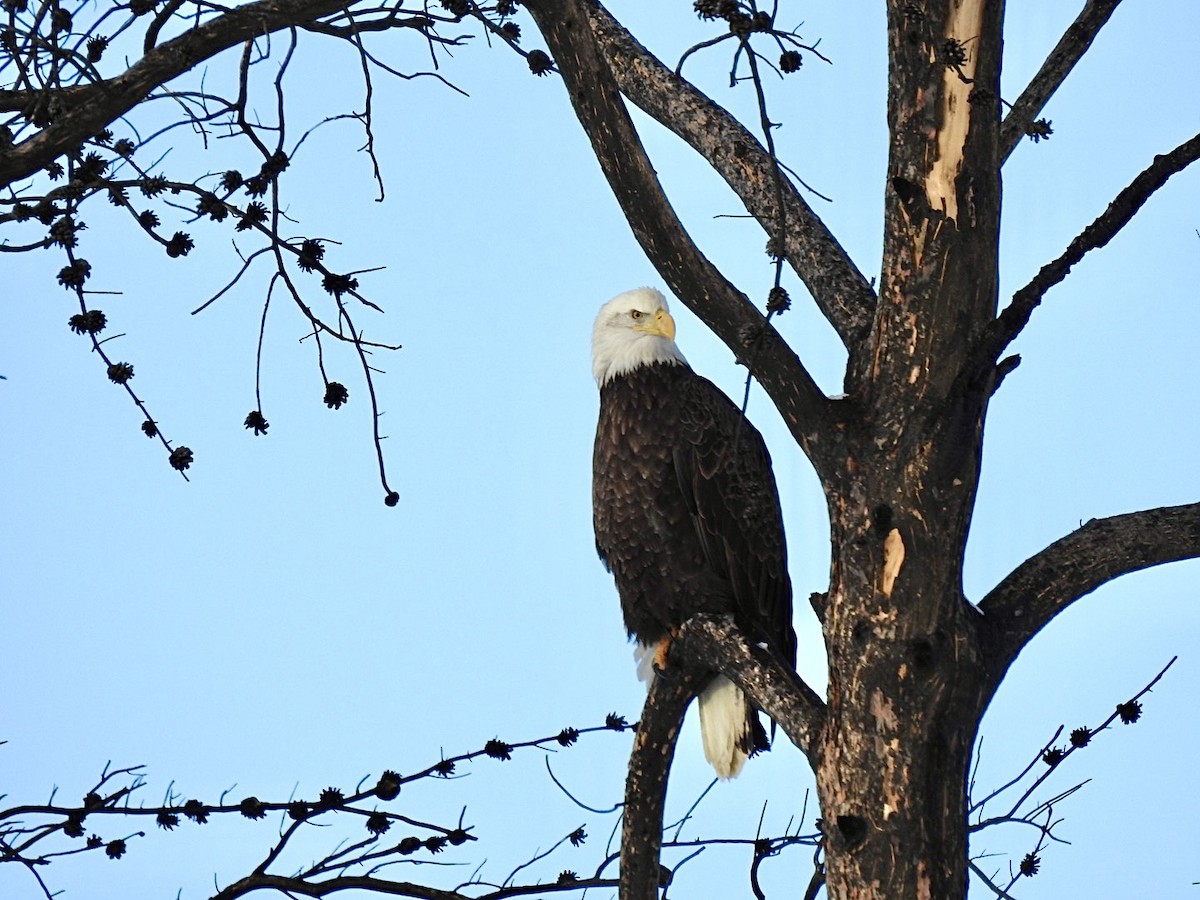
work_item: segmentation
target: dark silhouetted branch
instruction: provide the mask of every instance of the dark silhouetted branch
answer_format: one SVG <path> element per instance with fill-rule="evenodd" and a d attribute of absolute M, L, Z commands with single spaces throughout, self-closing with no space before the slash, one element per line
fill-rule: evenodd
<path fill-rule="evenodd" d="M 1105 246 L 1133 217 L 1156 191 L 1164 185 L 1171 176 L 1183 170 L 1200 156 L 1200 133 L 1165 154 L 1159 155 L 1110 203 L 1105 211 L 1072 240 L 1068 247 L 1058 258 L 1042 267 L 1035 277 L 1015 294 L 1011 302 L 984 333 L 979 354 L 975 356 L 976 361 L 990 366 L 1022 330 L 1048 290 L 1065 279 L 1072 267 L 1090 251 Z"/>
<path fill-rule="evenodd" d="M 445 890 L 410 882 L 393 881 L 371 876 L 337 876 L 318 881 L 278 875 L 262 875 L 243 878 L 213 896 L 213 900 L 233 900 L 259 890 L 309 897 L 324 897 L 345 891 L 356 890 L 387 896 L 409 897 L 418 900 L 504 900 L 516 897 L 543 896 L 573 892 L 582 893 L 590 888 L 615 888 L 618 882 L 613 879 L 585 879 L 565 880 L 561 883 L 512 885 L 484 892 L 473 893 Z"/>
<path fill-rule="evenodd" d="M 1021 564 L 993 589 L 978 606 L 982 612 L 981 635 L 989 665 L 989 685 L 993 691 L 1019 653 L 1044 626 L 1075 601 L 1116 577 L 1164 563 L 1200 557 L 1200 502 L 1185 505 L 1152 509 L 1090 521 Z"/>
<path fill-rule="evenodd" d="M 997 896 L 1006 897 L 1021 878 L 1036 875 L 1042 863 L 1041 854 L 1049 842 L 1069 843 L 1053 832 L 1063 820 L 1055 817 L 1055 807 L 1084 787 L 1088 780 L 1076 783 L 1047 799 L 1038 799 L 1033 796 L 1056 773 L 1061 771 L 1069 758 L 1091 746 L 1097 736 L 1108 731 L 1119 718 L 1126 725 L 1139 721 L 1142 711 L 1141 698 L 1151 691 L 1176 661 L 1176 656 L 1132 698 L 1116 705 L 1115 710 L 1096 726 L 1081 726 L 1072 730 L 1065 746 L 1057 745 L 1065 727 L 1060 726 L 1024 769 L 1014 778 L 977 800 L 972 800 L 975 785 L 972 777 L 968 790 L 969 814 L 977 817 L 968 830 L 974 834 L 999 826 L 1018 825 L 1037 834 L 1036 842 L 1015 868 L 1009 861 L 1009 881 L 1001 888 L 971 860 L 971 869 Z M 1005 801 L 1004 811 L 986 815 L 985 808 L 1015 789 L 1019 789 L 1016 800 Z M 1040 769 L 1039 773 L 1030 778 L 1035 769 Z"/>
<path fill-rule="evenodd" d="M 405 815 L 395 808 L 403 804 L 402 787 L 415 781 L 453 779 L 461 763 L 486 758 L 501 762 L 526 749 L 561 750 L 573 746 L 583 735 L 629 730 L 624 718 L 611 713 L 602 725 L 579 729 L 567 727 L 553 735 L 511 744 L 496 738 L 474 751 L 444 758 L 405 776 L 389 769 L 376 778 L 366 777 L 350 792 L 329 787 L 307 800 L 263 801 L 253 796 L 227 803 L 224 793 L 216 804 L 186 798 L 170 787 L 161 806 L 134 806 L 129 800 L 146 786 L 141 766 L 104 770 L 77 806 L 50 802 L 0 809 L 0 865 L 13 862 L 28 868 L 48 898 L 53 894 L 39 872 L 61 857 L 89 854 L 121 859 L 133 837 L 145 836 L 143 831 L 121 837 L 101 836 L 133 821 L 153 820 L 159 828 L 172 833 L 187 821 L 197 825 L 243 817 L 257 822 L 275 814 L 281 823 L 275 842 L 251 872 L 220 890 L 215 898 L 231 900 L 263 889 L 315 898 L 350 889 L 433 900 L 492 900 L 532 894 L 616 886 L 616 880 L 602 878 L 607 859 L 590 879 L 564 872 L 554 884 L 514 883 L 511 875 L 501 886 L 473 880 L 451 891 L 382 877 L 380 870 L 406 861 L 432 865 L 441 851 L 480 840 L 468 824 L 442 825 Z M 271 870 L 290 867 L 283 860 L 297 835 L 315 825 L 349 828 L 332 852 L 284 875 Z M 559 842 L 578 847 L 587 839 L 582 826 Z M 394 835 L 401 827 L 409 832 L 404 838 Z"/>
<path fill-rule="evenodd" d="M 627 777 L 622 832 L 620 878 L 622 900 L 658 900 L 660 885 L 669 881 L 670 873 L 659 864 L 667 783 L 676 743 L 687 707 L 710 673 L 707 666 L 688 663 L 672 657 L 668 676 L 653 678 L 637 729 Z"/>
<path fill-rule="evenodd" d="M 1121 0 L 1087 0 L 1084 8 L 1053 49 L 1039 70 L 1013 105 L 1001 125 L 999 157 L 1002 163 L 1010 155 L 1044 107 L 1088 49 Z"/>
<path fill-rule="evenodd" d="M 690 700 L 718 668 L 747 692 L 756 704 L 774 718 L 794 742 L 815 762 L 825 711 L 824 703 L 806 684 L 764 650 L 749 645 L 728 617 L 697 616 L 689 620 L 672 642 L 667 673 L 653 679 L 638 727 L 626 785 L 621 864 L 623 900 L 650 900 L 658 896 L 658 888 L 669 881 L 672 872 L 659 864 L 667 782 L 678 733 Z M 813 844 L 817 838 L 811 836 L 758 846 L 759 856 L 772 855 L 791 843 Z M 752 874 L 757 871 L 757 860 L 752 867 Z"/>
<path fill-rule="evenodd" d="M 119 76 L 78 88 L 68 109 L 51 124 L 0 156 L 0 187 L 31 176 L 144 101 L 154 90 L 221 52 L 277 30 L 308 22 L 342 9 L 346 5 L 336 0 L 261 0 L 228 11 L 151 50 Z"/>

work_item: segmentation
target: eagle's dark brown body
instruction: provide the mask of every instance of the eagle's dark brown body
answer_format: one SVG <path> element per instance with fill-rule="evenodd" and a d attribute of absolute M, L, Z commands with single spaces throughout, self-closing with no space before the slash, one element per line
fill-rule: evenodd
<path fill-rule="evenodd" d="M 759 433 L 719 389 L 685 365 L 668 362 L 642 366 L 603 383 L 594 454 L 593 505 L 597 550 L 616 580 L 628 633 L 645 645 L 655 645 L 695 613 L 730 613 L 748 639 L 766 645 L 791 666 L 795 664 L 796 640 L 792 625 L 791 591 L 780 505 L 767 450 Z"/>

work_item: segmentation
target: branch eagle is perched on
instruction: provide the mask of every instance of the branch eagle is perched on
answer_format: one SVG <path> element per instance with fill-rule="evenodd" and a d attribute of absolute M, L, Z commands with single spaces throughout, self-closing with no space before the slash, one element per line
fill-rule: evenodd
<path fill-rule="evenodd" d="M 593 372 L 600 389 L 600 409 L 594 449 L 593 514 L 597 551 L 616 581 L 627 631 L 637 641 L 639 659 L 663 667 L 670 639 L 686 620 L 697 614 L 730 614 L 748 640 L 763 645 L 794 668 L 797 642 L 792 625 L 792 599 L 780 505 L 769 456 L 761 435 L 716 386 L 693 371 L 674 342 L 675 324 L 660 291 L 642 287 L 619 295 L 601 307 L 592 336 Z M 721 778 L 736 777 L 750 752 L 767 741 L 756 712 L 740 689 L 720 674 L 699 695 L 699 710 L 705 754 Z"/>

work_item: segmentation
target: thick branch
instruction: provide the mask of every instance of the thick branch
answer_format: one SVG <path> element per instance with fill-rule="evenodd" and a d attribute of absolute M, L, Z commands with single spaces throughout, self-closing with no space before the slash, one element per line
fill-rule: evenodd
<path fill-rule="evenodd" d="M 372 894 L 413 898 L 417 900 L 504 900 L 508 898 L 528 896 L 544 896 L 556 893 L 583 893 L 586 888 L 612 888 L 616 883 L 608 879 L 593 879 L 553 884 L 511 885 L 476 895 L 465 894 L 458 891 L 443 890 L 410 882 L 391 881 L 371 876 L 358 876 L 344 875 L 318 881 L 306 880 L 302 877 L 256 874 L 236 881 L 214 896 L 212 900 L 232 900 L 260 890 L 283 894 L 320 898 L 347 891 L 359 891 Z"/>
<path fill-rule="evenodd" d="M 678 660 L 672 655 L 669 677 L 653 678 L 639 722 L 629 763 L 623 813 L 620 874 L 620 897 L 624 900 L 657 900 L 661 881 L 660 854 L 667 783 L 677 739 L 687 707 L 710 670 L 707 665 L 693 663 L 684 656 Z"/>
<path fill-rule="evenodd" d="M 26 110 L 41 96 L 41 92 L 28 90 L 6 90 L 0 90 L 0 112 L 20 112 Z M 58 89 L 57 95 L 68 107 L 73 104 L 80 93 L 89 90 L 89 85 L 76 85 Z"/>
<path fill-rule="evenodd" d="M 1068 247 L 1058 258 L 1042 267 L 1035 277 L 1015 294 L 1010 304 L 983 334 L 980 352 L 973 359 L 990 366 L 1026 325 L 1032 313 L 1049 289 L 1065 279 L 1070 270 L 1089 251 L 1103 247 L 1126 225 L 1147 201 L 1173 175 L 1183 170 L 1200 156 L 1200 133 L 1166 154 L 1157 156 L 1109 205 L 1105 211 L 1072 240 Z"/>
<path fill-rule="evenodd" d="M 679 730 L 689 702 L 714 669 L 719 669 L 747 692 L 758 706 L 772 716 L 793 742 L 807 754 L 815 769 L 821 729 L 825 719 L 825 704 L 807 685 L 766 651 L 748 644 L 729 617 L 696 616 L 686 622 L 671 646 L 669 673 L 653 680 L 638 727 L 629 766 L 624 811 L 621 868 L 621 900 L 656 900 L 660 881 L 665 879 L 659 863 L 664 807 L 669 774 Z"/>
<path fill-rule="evenodd" d="M 146 99 L 152 91 L 229 48 L 289 26 L 300 25 L 342 9 L 346 4 L 337 0 L 262 0 L 231 10 L 150 51 L 118 77 L 72 90 L 69 106 L 51 125 L 0 155 L 0 187 L 33 175 L 59 157 L 78 147 L 83 140 L 99 132 Z"/>
<path fill-rule="evenodd" d="M 757 706 L 770 715 L 796 746 L 807 755 L 813 768 L 817 768 L 821 734 L 826 716 L 826 704 L 796 673 L 782 664 L 767 650 L 749 643 L 728 617 L 697 616 L 687 622 L 672 645 L 672 660 L 683 654 L 705 661 L 731 679 L 749 695 Z"/>
<path fill-rule="evenodd" d="M 774 163 L 759 141 L 736 118 L 667 67 L 642 46 L 595 0 L 588 0 L 589 21 L 622 92 L 643 111 L 688 143 L 722 176 L 769 235 L 775 232 L 779 219 L 776 182 L 772 175 Z M 783 179 L 782 189 L 787 227 L 784 240 L 786 258 L 846 345 L 851 348 L 870 324 L 876 300 L 875 292 L 828 229 L 787 179 Z"/>
<path fill-rule="evenodd" d="M 596 157 L 639 243 L 673 292 L 713 330 L 751 368 L 782 414 L 794 436 L 821 471 L 833 462 L 833 447 L 830 405 L 792 350 L 754 306 L 698 249 L 672 209 L 622 100 L 613 75 L 587 22 L 588 0 L 530 0 L 525 4 L 544 36 L 565 83 L 577 117 L 591 140 Z"/>
<path fill-rule="evenodd" d="M 212 900 L 233 900 L 261 890 L 310 897 L 324 897 L 344 890 L 360 890 L 383 895 L 416 898 L 420 900 L 464 900 L 464 895 L 456 892 L 440 890 L 413 883 L 403 882 L 393 882 L 368 876 L 343 876 L 320 881 L 309 881 L 299 877 L 263 874 L 254 874 L 234 882 L 215 895 Z"/>
<path fill-rule="evenodd" d="M 999 156 L 1002 164 L 1012 152 L 1051 97 L 1090 47 L 1096 36 L 1119 4 L 1121 0 L 1087 0 L 1084 8 L 1076 19 L 1068 28 L 1034 77 L 1013 105 L 1001 126 Z"/>
<path fill-rule="evenodd" d="M 1078 599 L 1119 576 L 1164 563 L 1200 557 L 1200 503 L 1160 508 L 1093 520 L 1021 564 L 988 594 L 979 606 L 983 616 L 980 634 L 985 646 L 983 654 L 989 662 L 993 690 L 1022 649 L 1052 619 Z"/>

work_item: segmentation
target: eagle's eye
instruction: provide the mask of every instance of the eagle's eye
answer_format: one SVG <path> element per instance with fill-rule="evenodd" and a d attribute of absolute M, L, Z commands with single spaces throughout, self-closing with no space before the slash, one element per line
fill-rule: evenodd
<path fill-rule="evenodd" d="M 639 310 L 633 309 L 630 313 L 631 317 L 635 320 L 639 320 L 644 314 Z"/>

